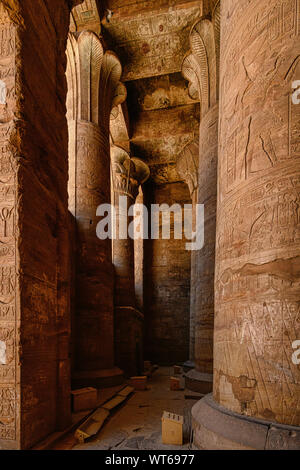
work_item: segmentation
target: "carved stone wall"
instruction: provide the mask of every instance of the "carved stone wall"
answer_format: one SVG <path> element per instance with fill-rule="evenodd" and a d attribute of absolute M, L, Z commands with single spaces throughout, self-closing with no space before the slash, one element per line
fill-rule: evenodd
<path fill-rule="evenodd" d="M 221 79 L 219 185 L 216 277 L 216 307 L 214 353 L 214 399 L 228 409 L 243 415 L 296 426 L 300 426 L 300 378 L 299 367 L 292 362 L 292 342 L 300 337 L 299 306 L 300 260 L 299 254 L 300 228 L 299 195 L 300 171 L 300 106 L 292 103 L 292 82 L 300 77 L 299 1 L 294 0 L 244 1 L 232 0 L 221 4 Z"/>
<path fill-rule="evenodd" d="M 47 435 L 70 422 L 70 394 L 69 337 L 70 332 L 67 197 L 67 123 L 65 117 L 66 82 L 65 77 L 65 52 L 69 21 L 69 5 L 67 1 L 49 0 L 38 2 L 31 0 L 24 2 L 9 0 L 0 3 L 0 177 L 0 339 L 1 349 L 0 372 L 0 449 L 11 448 L 28 448 Z"/>
<path fill-rule="evenodd" d="M 146 278 L 144 298 L 145 314 L 145 354 L 148 359 L 158 364 L 172 365 L 178 362 L 183 362 L 187 360 L 189 355 L 189 330 L 191 257 L 185 246 L 186 241 L 174 239 L 172 234 L 170 240 L 162 239 L 145 240 L 145 274 Z M 146 184 L 144 194 L 147 207 L 151 204 L 167 204 L 171 206 L 175 204 L 192 204 L 187 184 L 180 182 L 156 186 Z M 171 228 L 171 235 L 173 232 L 174 225 L 172 221 Z"/>

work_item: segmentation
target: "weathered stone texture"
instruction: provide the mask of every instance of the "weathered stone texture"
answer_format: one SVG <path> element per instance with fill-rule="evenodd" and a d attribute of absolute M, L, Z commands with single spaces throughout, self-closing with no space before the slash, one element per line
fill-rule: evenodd
<path fill-rule="evenodd" d="M 172 234 L 171 239 L 145 240 L 145 268 L 147 281 L 145 288 L 145 330 L 146 338 L 145 355 L 155 363 L 170 364 L 187 360 L 189 351 L 189 303 L 190 281 L 190 252 L 185 249 L 185 240 L 174 240 Z M 147 184 L 147 204 L 165 204 L 171 205 L 175 203 L 184 204 L 190 204 L 191 202 L 187 185 L 183 183 L 173 183 L 151 188 Z M 171 224 L 171 234 L 174 231 Z"/>
<path fill-rule="evenodd" d="M 197 139 L 186 146 L 183 150 L 177 157 L 176 168 L 179 175 L 185 181 L 188 186 L 192 203 L 192 219 L 193 217 L 192 225 L 193 233 L 196 229 L 196 205 L 198 201 L 198 177 L 199 155 L 199 141 Z M 191 262 L 190 285 L 190 322 L 189 329 L 189 359 L 192 365 L 195 357 L 195 328 L 196 308 L 197 288 L 198 290 L 197 279 L 197 267 L 198 255 L 197 251 L 191 251 Z"/>
<path fill-rule="evenodd" d="M 144 240 L 141 238 L 137 238 L 134 242 L 134 270 L 135 274 L 134 278 L 135 286 L 135 298 L 137 307 L 142 313 L 144 309 L 144 286 L 145 282 L 144 261 Z M 135 224 L 136 230 L 143 231 L 145 226 L 147 222 L 142 216 L 140 221 Z M 141 187 L 140 187 L 138 195 L 136 199 L 136 204 L 144 204 L 144 200 L 143 191 Z"/>
<path fill-rule="evenodd" d="M 191 321 L 195 333 L 189 337 L 194 346 L 194 352 L 190 359 L 195 361 L 196 369 L 186 375 L 186 386 L 207 393 L 209 373 L 212 387 L 213 359 L 214 302 L 215 243 L 216 233 L 217 174 L 219 105 L 218 100 L 218 57 L 219 39 L 216 33 L 217 14 L 220 4 L 216 2 L 212 15 L 212 20 L 205 17 L 195 24 L 192 29 L 190 35 L 191 53 L 186 55 L 182 68 L 182 73 L 189 81 L 189 93 L 192 98 L 200 100 L 201 117 L 199 131 L 199 151 L 197 165 L 197 196 L 196 203 L 204 205 L 204 247 L 192 255 L 191 288 Z M 199 385 L 196 384 L 197 371 L 199 375 Z M 200 388 L 204 378 L 203 389 Z M 188 186 L 195 187 L 193 182 Z"/>
<path fill-rule="evenodd" d="M 292 103 L 292 82 L 300 77 L 299 2 L 293 0 L 247 1 L 234 0 L 221 3 L 221 78 L 218 226 L 217 233 L 216 296 L 214 384 L 214 399 L 236 413 L 291 425 L 300 425 L 300 410 L 299 406 L 300 384 L 299 366 L 292 363 L 292 342 L 300 336 L 299 309 L 299 283 L 300 279 L 299 244 L 299 206 L 300 106 Z"/>
<path fill-rule="evenodd" d="M 218 127 L 218 104 L 210 109 L 202 120 L 200 126 L 199 163 L 198 204 L 204 204 L 205 213 L 204 226 L 204 235 L 205 243 L 203 248 L 196 252 L 196 274 L 193 279 L 197 286 L 195 290 L 196 294 L 195 305 L 195 357 L 196 369 L 200 372 L 213 374 L 213 341 L 214 319 L 214 284 L 215 262 L 216 215 L 217 183 Z"/>
<path fill-rule="evenodd" d="M 128 5 L 125 12 L 118 8 L 116 12 L 116 21 L 108 22 L 103 22 L 103 31 L 108 40 L 112 38 L 115 49 L 124 64 L 123 80 L 125 81 L 144 77 L 154 76 L 167 73 L 172 73 L 180 71 L 182 59 L 188 47 L 189 29 L 196 20 L 201 17 L 202 9 L 201 2 L 198 1 L 194 2 L 187 2 L 187 5 L 173 5 L 173 8 L 159 8 L 160 5 L 155 5 L 157 12 L 144 10 L 143 19 L 136 17 L 137 11 L 134 12 L 135 6 Z M 123 11 L 126 15 L 122 15 Z"/>
<path fill-rule="evenodd" d="M 120 147 L 112 146 L 111 151 L 112 178 L 113 184 L 113 201 L 115 209 L 116 220 L 115 225 L 116 237 L 113 241 L 113 261 L 115 276 L 115 295 L 114 299 L 115 307 L 115 328 L 116 334 L 115 341 L 116 357 L 117 363 L 129 376 L 142 373 L 143 355 L 143 326 L 144 314 L 136 309 L 135 286 L 135 241 L 128 233 L 130 224 L 133 225 L 133 217 L 128 215 L 130 208 L 135 202 L 138 195 L 140 185 L 144 183 L 149 177 L 149 168 L 144 162 L 136 158 L 131 158 L 129 154 Z M 126 239 L 122 235 L 123 226 L 127 235 Z M 120 196 L 125 201 L 124 207 L 120 201 Z"/>
<path fill-rule="evenodd" d="M 112 108 L 121 104 L 126 97 L 126 89 L 119 81 L 122 70 L 120 62 L 113 52 L 109 51 L 104 52 L 100 39 L 94 32 L 84 31 L 79 34 L 69 34 L 67 53 L 68 59 L 67 77 L 69 86 L 67 100 L 67 113 L 69 129 L 69 208 L 75 219 L 76 233 L 76 292 L 74 321 L 75 371 L 73 378 L 75 385 L 97 385 L 102 382 L 104 371 L 115 378 L 114 363 L 114 279 L 112 261 L 112 245 L 110 239 L 100 240 L 97 235 L 96 228 L 99 221 L 97 214 L 98 205 L 111 203 L 109 126 Z"/>
<path fill-rule="evenodd" d="M 0 392 L 2 397 L 0 411 L 0 448 L 27 448 L 56 429 L 69 423 L 70 417 L 70 381 L 68 344 L 70 329 L 69 302 L 69 280 L 67 218 L 67 123 L 65 117 L 65 105 L 66 91 L 65 68 L 66 64 L 65 52 L 69 21 L 69 4 L 65 1 L 30 1 L 22 2 L 9 0 L 0 6 L 0 72 L 1 86 L 6 88 L 6 96 L 2 96 L 0 108 L 1 190 L 1 287 L 0 338 L 6 344 L 5 364 L 0 365 Z"/>

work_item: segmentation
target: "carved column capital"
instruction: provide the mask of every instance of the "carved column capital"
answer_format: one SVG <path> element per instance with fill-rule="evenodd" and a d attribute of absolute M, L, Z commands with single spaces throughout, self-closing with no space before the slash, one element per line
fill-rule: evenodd
<path fill-rule="evenodd" d="M 193 195 L 198 188 L 198 171 L 199 149 L 199 144 L 198 139 L 187 145 L 177 157 L 176 163 L 176 167 L 178 174 L 188 185 L 191 197 L 193 200 Z"/>
<path fill-rule="evenodd" d="M 201 104 L 201 115 L 204 116 L 210 107 L 216 103 L 218 98 L 218 80 L 219 44 L 220 40 L 219 29 L 219 4 L 214 5 L 214 9 L 212 20 L 206 17 L 204 17 L 194 24 L 190 33 L 190 50 L 184 58 L 182 65 L 182 75 L 189 81 L 189 94 L 192 99 L 200 100 Z"/>
<path fill-rule="evenodd" d="M 82 31 L 79 35 L 70 33 L 67 48 L 68 65 L 67 69 L 68 91 L 67 103 L 68 113 L 68 120 L 80 120 L 87 121 L 100 126 L 108 135 L 110 118 L 112 109 L 125 101 L 127 96 L 126 86 L 120 80 L 122 73 L 122 68 L 119 60 L 113 51 L 104 51 L 101 41 L 96 33 L 89 31 Z"/>
<path fill-rule="evenodd" d="M 115 53 L 111 51 L 107 51 L 104 55 L 101 70 L 99 91 L 100 89 L 100 103 L 99 124 L 109 132 L 109 127 L 111 112 L 114 107 L 116 107 L 125 101 L 127 97 L 127 91 L 125 85 L 120 81 L 122 73 L 122 67 L 120 62 Z"/>
<path fill-rule="evenodd" d="M 116 146 L 111 146 L 111 157 L 112 179 L 114 192 L 124 196 L 128 196 L 134 200 L 136 199 L 139 191 L 139 186 L 145 182 L 150 177 L 150 171 L 148 166 L 141 160 L 137 158 L 131 158 L 125 150 Z"/>

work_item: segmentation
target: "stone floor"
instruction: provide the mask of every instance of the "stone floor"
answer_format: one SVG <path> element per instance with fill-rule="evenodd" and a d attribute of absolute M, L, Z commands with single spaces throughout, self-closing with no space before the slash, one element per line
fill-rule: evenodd
<path fill-rule="evenodd" d="M 144 391 L 136 391 L 123 406 L 114 412 L 95 438 L 88 441 L 84 444 L 78 444 L 74 438 L 73 433 L 66 437 L 60 442 L 55 445 L 54 449 L 93 450 L 157 450 L 188 449 L 190 436 L 190 412 L 191 408 L 196 401 L 192 399 L 185 399 L 185 391 L 170 391 L 169 384 L 169 378 L 173 373 L 173 368 L 160 367 L 149 380 L 148 390 Z M 161 418 L 164 410 L 179 414 L 184 416 L 185 425 L 184 428 L 184 446 L 163 445 L 161 442 Z"/>

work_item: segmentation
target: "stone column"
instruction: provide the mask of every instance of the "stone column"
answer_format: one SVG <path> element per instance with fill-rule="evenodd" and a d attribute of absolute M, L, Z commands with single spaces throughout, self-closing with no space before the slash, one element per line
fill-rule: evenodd
<path fill-rule="evenodd" d="M 136 308 L 135 291 L 134 246 L 134 240 L 128 236 L 129 223 L 133 224 L 133 218 L 128 216 L 128 210 L 135 202 L 140 186 L 148 179 L 150 172 L 148 166 L 138 158 L 131 158 L 127 152 L 119 147 L 113 146 L 111 150 L 112 178 L 116 216 L 116 238 L 113 242 L 113 262 L 115 270 L 115 319 L 117 364 L 129 375 L 141 374 L 143 370 L 142 362 L 143 314 Z M 121 204 L 120 196 L 124 199 Z M 120 231 L 125 231 L 123 236 Z"/>
<path fill-rule="evenodd" d="M 142 238 L 137 238 L 134 242 L 134 260 L 135 282 L 135 296 L 137 309 L 144 313 L 144 296 L 145 278 L 144 265 L 145 261 L 144 257 L 145 253 L 145 240 Z M 139 193 L 136 199 L 136 204 L 144 204 L 144 194 L 141 186 L 139 189 Z M 136 221 L 139 226 L 138 229 L 142 231 L 148 222 L 148 219 L 146 217 L 142 217 L 142 221 Z"/>
<path fill-rule="evenodd" d="M 196 221 L 196 205 L 198 201 L 198 175 L 199 153 L 199 137 L 196 140 L 187 145 L 177 157 L 176 162 L 176 168 L 179 175 L 186 183 L 188 185 L 192 203 L 192 214 L 193 222 L 192 226 L 194 232 L 196 227 L 195 223 Z M 197 281 L 197 251 L 191 251 L 191 270 L 190 293 L 190 324 L 189 359 L 184 364 L 184 369 L 187 373 L 190 370 L 195 368 L 195 323 L 197 288 L 198 290 Z"/>
<path fill-rule="evenodd" d="M 75 372 L 72 377 L 74 385 L 86 386 L 90 385 L 99 386 L 116 384 L 122 380 L 122 372 L 115 366 L 114 353 L 114 325 L 112 249 L 110 239 L 100 240 L 96 234 L 96 227 L 99 220 L 96 216 L 97 207 L 101 204 L 110 203 L 110 159 L 109 124 L 111 109 L 126 98 L 126 88 L 119 82 L 121 75 L 121 66 L 116 56 L 110 51 L 104 53 L 101 43 L 96 34 L 85 31 L 77 35 L 71 34 L 68 43 L 68 80 L 69 84 L 68 107 L 70 169 L 69 190 L 69 207 L 76 221 L 76 294 L 75 317 Z"/>
<path fill-rule="evenodd" d="M 185 57 L 182 68 L 183 75 L 189 80 L 189 93 L 192 98 L 200 100 L 201 112 L 199 134 L 199 154 L 197 163 L 198 179 L 197 204 L 204 204 L 205 216 L 204 224 L 205 236 L 204 247 L 200 250 L 192 253 L 191 303 L 192 323 L 194 327 L 194 355 L 195 369 L 186 373 L 186 388 L 204 393 L 212 392 L 213 376 L 213 339 L 214 317 L 214 285 L 216 214 L 217 184 L 218 126 L 218 49 L 217 18 L 218 3 L 212 13 L 212 19 L 204 17 L 194 25 L 190 34 L 191 53 Z"/>
<path fill-rule="evenodd" d="M 28 449 L 51 433 L 71 422 L 69 350 L 70 318 L 68 284 L 69 280 L 67 219 L 68 138 L 65 111 L 66 88 L 65 71 L 66 59 L 65 55 L 71 2 L 58 0 L 28 1 L 8 0 L 0 3 L 0 353 L 0 449 Z"/>
<path fill-rule="evenodd" d="M 300 449 L 300 370 L 294 354 L 293 342 L 300 339 L 299 305 L 300 295 L 300 159 L 300 106 L 293 97 L 293 82 L 300 79 L 299 4 L 293 0 L 234 0 L 221 3 L 221 43 L 219 179 L 215 302 L 216 308 L 214 346 L 214 394 L 198 403 L 193 409 L 195 444 L 209 448 L 260 449 Z"/>

